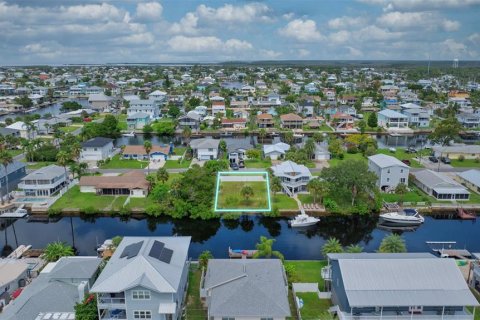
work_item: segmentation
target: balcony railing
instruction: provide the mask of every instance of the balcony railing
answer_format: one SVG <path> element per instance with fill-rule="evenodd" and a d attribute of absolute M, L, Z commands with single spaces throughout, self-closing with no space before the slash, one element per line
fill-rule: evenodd
<path fill-rule="evenodd" d="M 102 297 L 98 297 L 98 304 L 125 304 L 125 298 L 118 298 Z"/>
<path fill-rule="evenodd" d="M 422 314 L 411 314 L 407 312 L 400 314 L 385 313 L 381 315 L 379 313 L 373 314 L 352 315 L 342 312 L 338 314 L 340 320 L 472 320 L 474 319 L 473 315 L 467 313 L 452 315 L 445 314 L 443 315 L 436 313 L 429 313 L 425 312 Z"/>

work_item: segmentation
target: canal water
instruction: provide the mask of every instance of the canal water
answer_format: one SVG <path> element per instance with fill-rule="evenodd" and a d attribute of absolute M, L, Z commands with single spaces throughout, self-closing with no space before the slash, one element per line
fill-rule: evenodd
<path fill-rule="evenodd" d="M 392 231 L 377 227 L 377 217 L 324 217 L 317 226 L 307 229 L 293 229 L 288 226 L 287 219 L 279 218 L 267 218 L 259 216 L 245 216 L 238 220 L 210 220 L 206 221 L 182 219 L 176 220 L 165 218 L 155 220 L 145 219 L 138 220 L 134 219 L 125 220 L 114 218 L 83 219 L 79 217 L 71 218 L 67 217 L 51 223 L 31 222 L 21 219 L 7 226 L 0 227 L 0 249 L 5 247 L 5 232 L 8 245 L 15 248 L 17 244 L 29 244 L 36 248 L 42 248 L 51 241 L 64 241 L 75 246 L 80 255 L 95 255 L 95 247 L 106 239 L 117 235 L 126 236 L 192 236 L 192 241 L 189 256 L 195 260 L 203 250 L 210 250 L 216 258 L 226 258 L 229 246 L 235 249 L 253 249 L 261 235 L 275 239 L 274 249 L 282 252 L 287 259 L 321 259 L 321 247 L 329 237 L 336 237 L 343 245 L 360 244 L 366 252 L 376 252 L 382 239 Z M 430 250 L 425 241 L 457 241 L 457 248 L 465 248 L 472 252 L 480 252 L 480 223 L 469 221 L 438 219 L 427 217 L 425 223 L 414 231 L 399 232 L 405 240 L 409 252 L 425 252 Z"/>

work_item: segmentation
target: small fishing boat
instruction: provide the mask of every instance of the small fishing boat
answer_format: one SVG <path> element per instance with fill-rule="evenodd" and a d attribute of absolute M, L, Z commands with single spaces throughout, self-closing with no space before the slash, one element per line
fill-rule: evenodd
<path fill-rule="evenodd" d="M 136 132 L 132 131 L 129 133 L 123 133 L 122 136 L 127 137 L 135 137 L 135 133 Z"/>
<path fill-rule="evenodd" d="M 457 210 L 457 214 L 460 219 L 465 220 L 474 220 L 478 217 L 473 213 L 469 212 L 462 208 L 458 208 Z"/>
<path fill-rule="evenodd" d="M 254 250 L 238 249 L 231 249 L 229 246 L 228 251 L 228 253 L 230 258 L 251 258 L 256 254 L 258 250 Z"/>
<path fill-rule="evenodd" d="M 390 212 L 380 215 L 380 219 L 382 223 L 391 224 L 391 225 L 412 226 L 419 225 L 423 223 L 425 219 L 422 215 L 420 215 L 416 209 L 405 209 L 402 211 Z"/>
<path fill-rule="evenodd" d="M 306 214 L 302 212 L 302 213 L 296 216 L 292 219 L 289 222 L 290 226 L 293 227 L 304 227 L 311 226 L 317 224 L 320 220 L 319 218 L 313 217 Z"/>

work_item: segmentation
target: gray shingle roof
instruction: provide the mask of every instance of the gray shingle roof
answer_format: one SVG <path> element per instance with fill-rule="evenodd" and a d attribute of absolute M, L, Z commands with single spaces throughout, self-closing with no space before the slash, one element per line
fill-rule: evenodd
<path fill-rule="evenodd" d="M 474 169 L 473 169 L 462 172 L 456 174 L 459 176 L 470 183 L 478 187 L 480 187 L 480 170 Z"/>
<path fill-rule="evenodd" d="M 377 154 L 368 157 L 368 160 L 371 161 L 381 168 L 385 168 L 395 166 L 399 166 L 407 168 L 409 168 L 410 167 L 396 158 L 388 155 L 382 154 Z"/>
<path fill-rule="evenodd" d="M 96 137 L 91 139 L 90 139 L 82 143 L 82 147 L 86 148 L 89 147 L 102 147 L 114 141 L 113 140 L 113 139 L 101 137 Z"/>
<path fill-rule="evenodd" d="M 416 179 L 424 185 L 431 189 L 464 189 L 466 192 L 466 188 L 443 173 L 439 172 L 432 171 L 432 170 L 427 169 L 419 171 L 413 173 Z"/>
<path fill-rule="evenodd" d="M 185 263 L 186 263 L 191 237 L 124 237 L 121 243 L 96 281 L 91 290 L 93 292 L 122 292 L 134 287 L 139 286 L 161 293 L 173 293 L 177 292 Z M 173 250 L 173 254 L 170 263 L 166 263 L 149 256 L 149 253 L 154 241 L 159 241 L 164 243 L 166 248 Z M 128 259 L 126 257 L 120 258 L 123 251 L 127 246 L 138 242 L 143 242 L 136 256 Z"/>
<path fill-rule="evenodd" d="M 205 288 L 211 288 L 211 296 L 209 299 L 209 315 L 216 317 L 228 316 L 231 317 L 254 317 L 259 318 L 264 317 L 283 318 L 291 315 L 288 300 L 288 294 L 281 261 L 276 259 L 234 260 L 213 259 L 209 261 L 207 273 L 205 279 Z"/>
<path fill-rule="evenodd" d="M 53 164 L 39 169 L 29 174 L 23 178 L 21 179 L 24 180 L 29 180 L 48 179 L 52 179 L 65 173 L 65 169 L 59 166 Z"/>
<path fill-rule="evenodd" d="M 463 277 L 454 260 L 449 259 L 339 259 L 339 266 L 350 307 L 397 306 L 411 306 L 415 305 L 428 306 L 475 306 L 480 304 L 470 291 Z"/>
<path fill-rule="evenodd" d="M 26 164 L 23 162 L 18 161 L 14 161 L 7 166 L 7 170 L 8 174 L 9 174 L 18 170 L 24 167 L 26 167 Z M 3 178 L 5 175 L 5 170 L 3 166 L 0 166 L 0 178 Z"/>
<path fill-rule="evenodd" d="M 192 149 L 207 149 L 209 148 L 218 149 L 219 144 L 220 140 L 216 139 L 208 138 L 204 138 L 200 139 L 195 139 L 190 142 L 190 145 Z"/>
<path fill-rule="evenodd" d="M 418 258 L 424 258 L 422 259 L 431 258 L 438 258 L 430 253 L 413 253 L 415 252 L 409 253 L 370 253 L 364 252 L 362 253 L 332 253 L 327 255 L 329 260 L 350 259 L 395 259 Z"/>
<path fill-rule="evenodd" d="M 311 177 L 312 175 L 310 171 L 307 167 L 303 165 L 299 165 L 294 162 L 290 161 L 286 161 L 279 164 L 271 167 L 275 176 L 290 176 L 292 175 L 286 173 L 290 173 L 294 172 L 298 177 L 299 175 Z"/>

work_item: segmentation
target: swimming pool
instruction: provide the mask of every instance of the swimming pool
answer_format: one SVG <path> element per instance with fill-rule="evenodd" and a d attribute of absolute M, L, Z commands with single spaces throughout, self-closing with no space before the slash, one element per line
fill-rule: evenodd
<path fill-rule="evenodd" d="M 31 202 L 46 202 L 50 199 L 48 198 L 44 198 L 26 197 L 22 197 L 24 198 L 19 198 L 14 201 L 19 202 L 26 203 Z"/>

